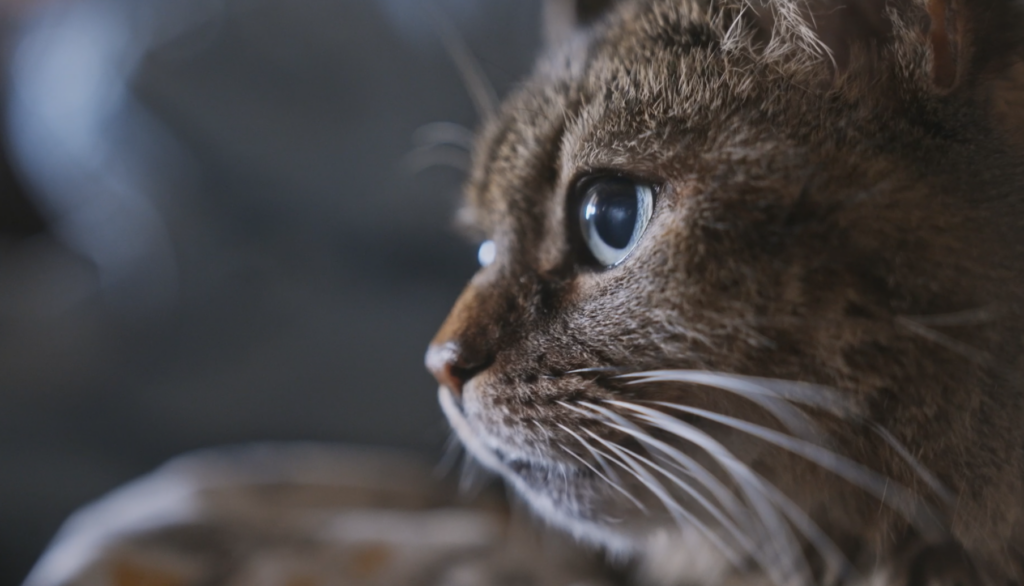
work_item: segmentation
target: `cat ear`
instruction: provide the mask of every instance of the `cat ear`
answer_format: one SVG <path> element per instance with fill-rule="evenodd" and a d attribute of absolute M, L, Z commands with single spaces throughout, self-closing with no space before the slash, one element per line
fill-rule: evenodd
<path fill-rule="evenodd" d="M 839 73 L 854 65 L 850 62 L 856 52 L 882 50 L 892 58 L 899 60 L 906 70 L 916 70 L 939 92 L 951 91 L 972 79 L 995 73 L 992 69 L 1006 63 L 1003 55 L 1018 38 L 1019 12 L 1010 0 L 819 0 L 805 5 L 804 16 L 823 46 L 827 47 Z"/>
<path fill-rule="evenodd" d="M 939 89 L 952 89 L 963 76 L 966 63 L 965 33 L 967 28 L 967 14 L 960 6 L 954 6 L 954 0 L 927 0 L 926 7 L 928 18 L 927 42 L 929 46 L 931 57 L 930 71 L 932 83 Z"/>
<path fill-rule="evenodd" d="M 569 38 L 579 28 L 590 25 L 606 13 L 616 4 L 616 0 L 545 0 L 543 7 L 543 20 L 545 41 L 550 46 L 557 46 Z"/>

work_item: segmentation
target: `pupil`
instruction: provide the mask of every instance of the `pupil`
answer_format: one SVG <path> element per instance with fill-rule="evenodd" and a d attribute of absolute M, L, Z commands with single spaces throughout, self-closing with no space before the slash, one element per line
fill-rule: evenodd
<path fill-rule="evenodd" d="M 625 249 L 631 241 L 635 228 L 638 212 L 638 200 L 635 186 L 631 182 L 623 181 L 607 181 L 592 188 L 592 214 L 587 214 L 592 217 L 597 234 L 606 244 L 616 249 Z"/>

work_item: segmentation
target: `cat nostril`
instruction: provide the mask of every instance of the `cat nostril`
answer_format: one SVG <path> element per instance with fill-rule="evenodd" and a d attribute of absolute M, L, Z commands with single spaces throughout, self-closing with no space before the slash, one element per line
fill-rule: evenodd
<path fill-rule="evenodd" d="M 463 387 L 472 377 L 487 367 L 486 361 L 480 361 L 472 360 L 460 347 L 457 343 L 450 342 L 442 344 L 430 344 L 425 359 L 426 367 L 440 384 L 448 388 L 457 398 L 461 398 Z"/>

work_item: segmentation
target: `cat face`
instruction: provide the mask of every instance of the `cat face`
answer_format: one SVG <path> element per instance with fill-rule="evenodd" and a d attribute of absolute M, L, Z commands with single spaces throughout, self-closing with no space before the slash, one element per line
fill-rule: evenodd
<path fill-rule="evenodd" d="M 493 244 L 494 259 L 473 278 L 430 347 L 426 362 L 441 384 L 441 403 L 456 432 L 475 458 L 504 476 L 541 515 L 584 539 L 622 550 L 642 549 L 651 537 L 673 531 L 698 535 L 732 563 L 760 565 L 778 583 L 812 579 L 806 554 L 842 566 L 852 557 L 887 555 L 911 542 L 954 542 L 984 561 L 1007 567 L 1005 547 L 1019 523 L 1022 471 L 1021 403 L 1011 367 L 1018 359 L 1022 332 L 1015 308 L 1021 295 L 1020 164 L 1011 117 L 993 123 L 993 86 L 971 85 L 964 55 L 970 47 L 973 67 L 986 71 L 985 46 L 966 37 L 922 35 L 917 11 L 878 13 L 838 32 L 826 18 L 785 22 L 784 4 L 743 9 L 679 1 L 631 2 L 548 57 L 480 135 L 463 218 Z"/>

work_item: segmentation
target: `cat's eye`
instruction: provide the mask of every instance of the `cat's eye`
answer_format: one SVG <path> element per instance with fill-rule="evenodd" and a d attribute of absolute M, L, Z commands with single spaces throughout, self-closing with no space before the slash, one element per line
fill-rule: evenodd
<path fill-rule="evenodd" d="M 611 176 L 602 176 L 583 181 L 579 184 L 580 222 L 583 239 L 594 259 L 605 268 L 617 265 L 625 259 L 636 245 L 646 229 L 653 213 L 654 193 L 651 185 L 625 177 Z"/>

